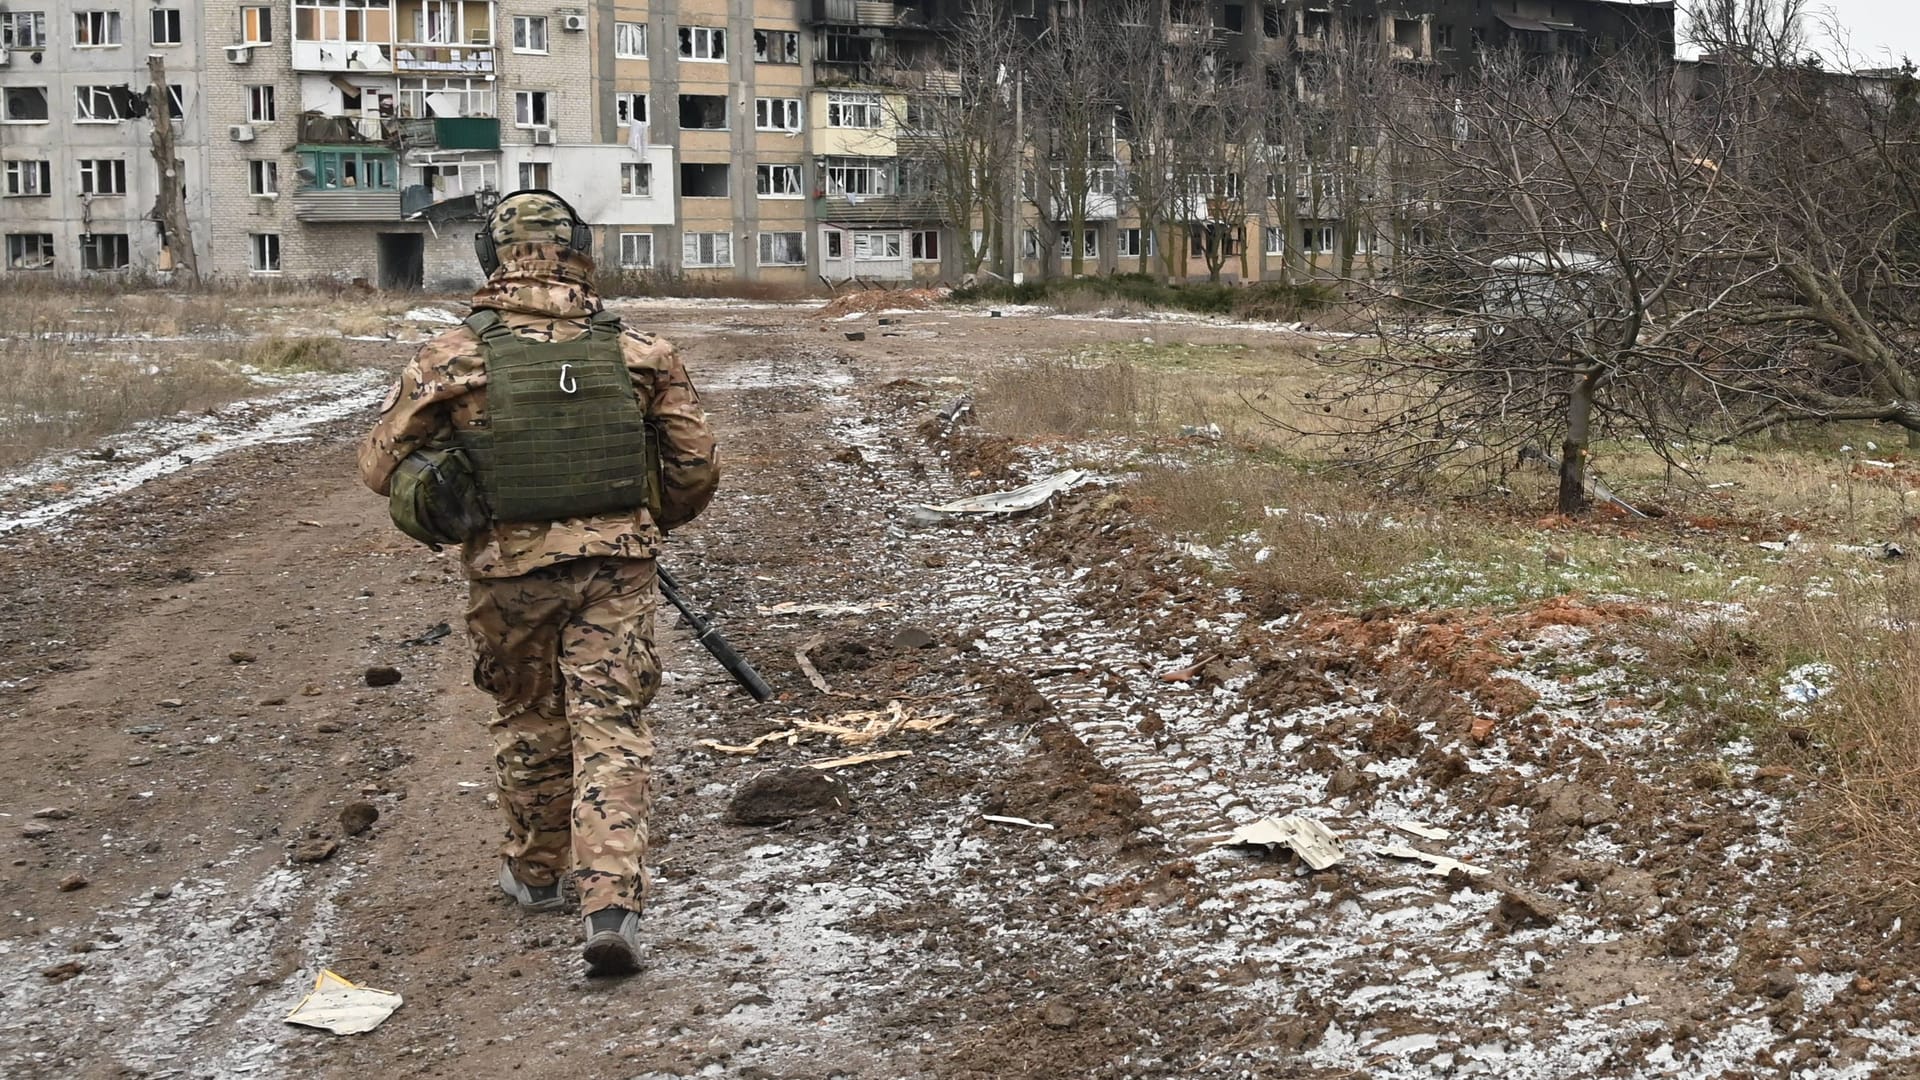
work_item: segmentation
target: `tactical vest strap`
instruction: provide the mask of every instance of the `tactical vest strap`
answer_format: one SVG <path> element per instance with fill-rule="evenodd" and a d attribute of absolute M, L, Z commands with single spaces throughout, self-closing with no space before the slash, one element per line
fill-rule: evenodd
<path fill-rule="evenodd" d="M 483 308 L 474 311 L 464 322 L 471 331 L 484 342 L 491 336 L 497 337 L 511 332 L 496 310 Z"/>

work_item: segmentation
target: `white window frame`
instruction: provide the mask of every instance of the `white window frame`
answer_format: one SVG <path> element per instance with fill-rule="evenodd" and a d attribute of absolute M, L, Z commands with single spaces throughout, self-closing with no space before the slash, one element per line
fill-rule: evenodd
<path fill-rule="evenodd" d="M 118 158 L 88 158 L 79 160 L 77 170 L 78 194 L 100 197 L 123 196 L 127 194 L 126 160 Z"/>
<path fill-rule="evenodd" d="M 760 199 L 803 199 L 806 194 L 801 164 L 792 163 L 765 163 L 756 165 L 756 193 Z"/>
<path fill-rule="evenodd" d="M 104 84 L 75 85 L 75 124 L 117 124 L 126 119 L 117 113 L 113 100 L 112 87 Z"/>
<path fill-rule="evenodd" d="M 684 26 L 679 28 L 680 35 L 679 56 L 683 61 L 709 63 L 726 63 L 726 31 L 724 27 Z"/>
<path fill-rule="evenodd" d="M 264 45 L 273 43 L 272 22 L 272 6 L 255 4 L 242 6 L 238 10 L 240 44 L 251 45 Z"/>
<path fill-rule="evenodd" d="M 892 159 L 829 157 L 821 182 L 827 195 L 838 198 L 850 194 L 858 197 L 880 197 L 894 194 L 891 178 Z"/>
<path fill-rule="evenodd" d="M 615 94 L 615 113 L 617 126 L 627 127 L 632 126 L 636 118 L 640 124 L 650 124 L 650 103 L 647 93 L 623 91 Z"/>
<path fill-rule="evenodd" d="M 517 175 L 519 180 L 518 189 L 538 188 L 542 190 L 551 186 L 552 164 L 548 162 L 533 162 L 523 161 L 518 164 Z"/>
<path fill-rule="evenodd" d="M 1154 233 L 1139 227 L 1118 229 L 1116 239 L 1116 257 L 1135 258 L 1143 258 L 1152 257 L 1154 253 Z"/>
<path fill-rule="evenodd" d="M 512 21 L 512 42 L 511 51 L 516 54 L 531 55 L 549 55 L 549 17 L 542 15 L 515 15 Z"/>
<path fill-rule="evenodd" d="M 157 47 L 180 45 L 184 43 L 184 15 L 179 7 L 155 6 L 149 10 L 149 31 L 151 44 Z M 172 36 L 164 38 L 161 32 L 164 28 Z"/>
<path fill-rule="evenodd" d="M 121 13 L 113 10 L 89 9 L 74 11 L 74 48 L 82 49 L 118 48 L 124 43 Z"/>
<path fill-rule="evenodd" d="M 853 258 L 857 261 L 899 261 L 902 256 L 901 232 L 895 231 L 864 231 L 853 233 Z M 879 250 L 875 252 L 876 243 Z"/>
<path fill-rule="evenodd" d="M 281 233 L 249 233 L 249 269 L 252 274 L 279 274 L 282 270 Z"/>
<path fill-rule="evenodd" d="M 1265 236 L 1264 251 L 1267 256 L 1283 256 L 1286 252 L 1286 242 L 1287 228 L 1283 226 L 1266 226 L 1264 230 Z"/>
<path fill-rule="evenodd" d="M 258 197 L 277 197 L 279 193 L 277 181 L 277 161 L 269 159 L 253 159 L 248 161 L 248 178 L 249 194 Z"/>
<path fill-rule="evenodd" d="M 1330 224 L 1301 224 L 1302 253 L 1310 256 L 1334 254 L 1337 249 L 1334 225 Z"/>
<path fill-rule="evenodd" d="M 651 198 L 652 165 L 648 162 L 629 162 L 620 164 L 620 193 L 623 198 Z"/>
<path fill-rule="evenodd" d="M 940 249 L 941 239 L 941 229 L 924 229 L 922 230 L 913 230 L 910 235 L 910 254 L 912 261 L 938 263 L 941 259 Z M 927 236 L 933 239 L 933 255 L 926 254 L 926 245 L 924 240 Z"/>
<path fill-rule="evenodd" d="M 805 232 L 796 230 L 772 230 L 759 233 L 758 242 L 759 266 L 804 266 L 806 262 L 805 245 Z M 793 237 L 795 241 L 788 254 L 798 253 L 795 258 L 775 258 L 776 250 L 776 241 L 778 237 Z"/>
<path fill-rule="evenodd" d="M 873 130 L 882 128 L 884 104 L 881 94 L 829 91 L 827 106 L 827 126 L 831 128 Z"/>
<path fill-rule="evenodd" d="M 683 232 L 682 257 L 682 268 L 724 268 L 733 266 L 733 257 L 731 247 L 732 237 L 730 232 L 690 232 Z"/>
<path fill-rule="evenodd" d="M 765 132 L 800 132 L 803 128 L 801 100 L 796 98 L 756 97 L 755 102 L 755 130 Z"/>
<path fill-rule="evenodd" d="M 780 64 L 800 64 L 798 31 L 756 28 L 754 32 L 755 36 L 754 57 L 755 63 Z M 791 46 L 790 59 L 786 57 L 788 50 L 784 47 L 777 50 L 784 55 L 777 57 L 773 56 L 775 42 Z"/>
<path fill-rule="evenodd" d="M 654 235 L 650 232 L 621 232 L 619 236 L 619 248 L 618 257 L 621 269 L 636 270 L 652 269 L 654 265 Z M 644 246 L 644 256 L 640 253 Z"/>
<path fill-rule="evenodd" d="M 1083 228 L 1082 259 L 1098 259 L 1098 230 L 1094 228 Z M 1072 259 L 1070 243 L 1070 229 L 1059 229 L 1059 254 L 1061 259 Z"/>
<path fill-rule="evenodd" d="M 48 197 L 52 195 L 52 178 L 51 161 L 47 159 L 21 159 L 6 161 L 4 191 L 0 191 L 0 197 L 17 198 Z"/>
<path fill-rule="evenodd" d="M 52 100 L 49 87 L 44 85 L 25 85 L 0 88 L 0 123 L 27 125 L 50 124 L 52 120 Z M 44 115 L 39 119 L 25 118 L 16 118 L 5 112 L 8 92 L 16 92 L 38 90 L 41 96 Z"/>
<path fill-rule="evenodd" d="M 7 233 L 5 239 L 4 264 L 0 264 L 0 269 L 28 271 L 53 270 L 55 264 L 56 252 L 53 234 L 48 233 Z M 28 240 L 35 241 L 31 249 L 43 259 L 40 264 L 17 268 L 16 262 L 28 256 Z M 19 249 L 19 255 L 15 254 L 16 245 Z"/>
<path fill-rule="evenodd" d="M 271 84 L 256 84 L 247 86 L 248 110 L 248 123 L 272 123 L 277 121 L 277 98 L 275 86 Z"/>
<path fill-rule="evenodd" d="M 81 268 L 88 273 L 113 273 L 129 270 L 131 266 L 131 246 L 129 234 L 124 233 L 81 233 L 79 247 Z M 98 262 L 97 258 L 90 260 L 90 255 L 97 256 L 103 245 L 117 257 L 108 261 L 113 265 L 89 265 L 90 261 Z"/>
<path fill-rule="evenodd" d="M 45 49 L 49 44 L 49 38 L 46 28 L 46 13 L 42 11 L 20 11 L 0 14 L 0 47 L 25 51 Z"/>
<path fill-rule="evenodd" d="M 829 228 L 824 230 L 825 240 L 825 258 L 829 260 L 845 260 L 845 231 L 838 229 Z"/>
<path fill-rule="evenodd" d="M 514 96 L 514 127 L 524 130 L 534 130 L 550 128 L 552 115 L 549 92 L 542 90 L 517 90 Z M 534 115 L 536 110 L 540 115 L 537 121 Z M 538 111 L 534 107 L 536 101 L 539 105 Z"/>
<path fill-rule="evenodd" d="M 617 59 L 646 59 L 648 55 L 648 26 L 645 22 L 617 21 L 615 25 L 615 55 Z"/>

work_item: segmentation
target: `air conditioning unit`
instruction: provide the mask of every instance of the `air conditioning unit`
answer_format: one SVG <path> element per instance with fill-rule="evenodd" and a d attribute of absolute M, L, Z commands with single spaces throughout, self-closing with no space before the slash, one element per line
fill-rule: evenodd
<path fill-rule="evenodd" d="M 533 133 L 533 145 L 554 145 L 556 141 L 556 134 L 552 128 L 534 128 Z"/>
<path fill-rule="evenodd" d="M 230 62 L 236 65 L 248 64 L 252 58 L 253 46 L 247 44 L 225 46 L 226 56 Z"/>
<path fill-rule="evenodd" d="M 253 126 L 249 124 L 238 124 L 229 126 L 229 136 L 232 141 L 245 143 L 253 141 L 256 136 Z"/>
<path fill-rule="evenodd" d="M 564 31 L 577 32 L 585 31 L 587 27 L 587 21 L 585 15 L 575 14 L 568 14 L 561 17 L 561 27 Z"/>

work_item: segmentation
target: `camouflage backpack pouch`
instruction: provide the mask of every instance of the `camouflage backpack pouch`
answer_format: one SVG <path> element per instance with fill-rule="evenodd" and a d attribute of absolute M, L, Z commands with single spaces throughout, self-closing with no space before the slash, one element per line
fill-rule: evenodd
<path fill-rule="evenodd" d="M 457 447 L 419 449 L 401 461 L 390 482 L 389 512 L 394 524 L 407 535 L 438 550 L 442 545 L 463 543 L 486 529 L 491 523 L 474 469 L 465 452 Z"/>

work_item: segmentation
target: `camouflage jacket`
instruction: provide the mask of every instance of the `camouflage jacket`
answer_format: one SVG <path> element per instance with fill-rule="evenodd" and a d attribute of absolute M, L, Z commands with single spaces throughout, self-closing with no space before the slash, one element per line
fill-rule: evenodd
<path fill-rule="evenodd" d="M 688 522 L 705 508 L 718 482 L 714 439 L 696 392 L 673 345 L 664 340 L 628 328 L 622 343 L 636 395 L 661 428 L 664 521 L 654 522 L 646 509 L 551 522 L 502 523 L 466 543 L 462 553 L 469 578 L 508 578 L 571 559 L 596 556 L 647 558 L 655 556 L 663 531 Z M 449 443 L 456 430 L 486 426 L 486 370 L 478 338 L 463 325 L 426 342 L 385 399 L 379 420 L 358 451 L 361 480 L 383 496 L 398 463 L 418 447 Z M 472 307 L 494 309 L 516 333 L 540 340 L 569 340 L 587 331 L 586 317 L 602 307 L 588 280 L 584 260 L 557 245 L 521 243 L 501 247 L 502 267 L 473 298 Z"/>

